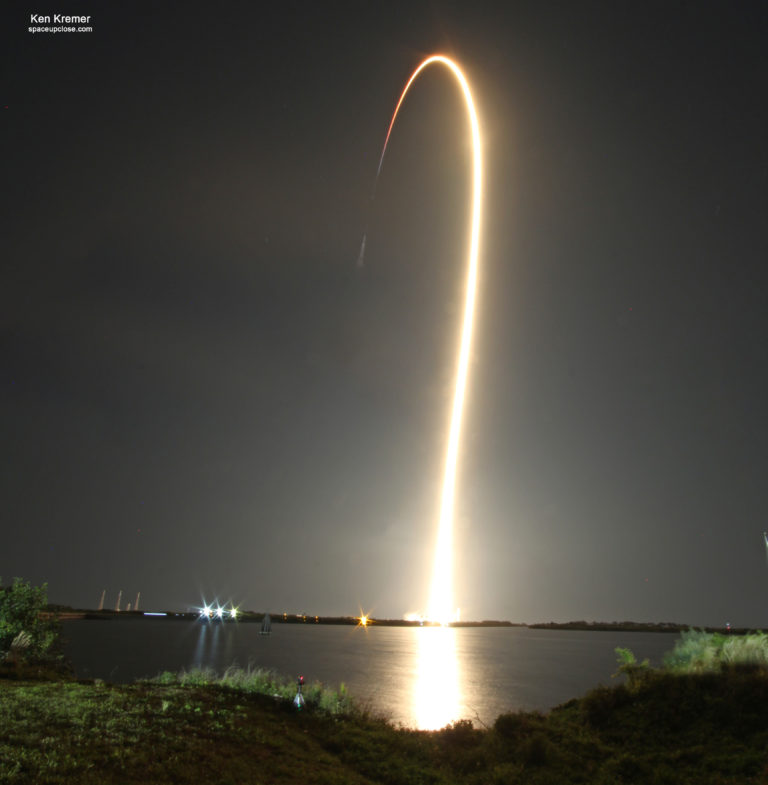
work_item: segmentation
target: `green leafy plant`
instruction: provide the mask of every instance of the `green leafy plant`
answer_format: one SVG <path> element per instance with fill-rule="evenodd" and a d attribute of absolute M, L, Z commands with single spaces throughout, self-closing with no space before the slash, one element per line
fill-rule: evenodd
<path fill-rule="evenodd" d="M 619 665 L 617 672 L 613 676 L 625 675 L 631 688 L 636 687 L 643 683 L 651 672 L 650 663 L 647 658 L 638 664 L 636 657 L 632 651 L 628 648 L 616 647 L 615 651 Z"/>
<path fill-rule="evenodd" d="M 718 671 L 728 668 L 768 668 L 768 635 L 762 632 L 751 633 L 746 635 L 731 636 L 692 629 L 682 633 L 671 652 L 664 656 L 664 667 L 672 673 L 702 673 Z"/>
<path fill-rule="evenodd" d="M 59 635 L 58 623 L 47 610 L 47 584 L 36 587 L 20 578 L 15 578 L 10 586 L 3 587 L 0 578 L 0 660 L 22 661 L 27 662 L 58 658 L 54 644 L 58 641 Z"/>

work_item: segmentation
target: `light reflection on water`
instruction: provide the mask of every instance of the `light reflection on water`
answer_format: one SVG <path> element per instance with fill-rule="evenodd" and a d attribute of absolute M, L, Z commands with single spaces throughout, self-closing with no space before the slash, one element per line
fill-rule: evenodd
<path fill-rule="evenodd" d="M 212 660 L 218 646 L 220 632 L 222 625 L 218 624 L 204 624 L 200 623 L 198 631 L 197 638 L 192 666 L 196 668 L 204 668 Z"/>
<path fill-rule="evenodd" d="M 463 717 L 462 682 L 457 651 L 456 628 L 427 626 L 413 629 L 410 645 L 402 648 L 401 653 L 407 661 L 399 665 L 400 677 L 400 690 L 412 695 L 412 703 L 408 724 L 422 730 L 436 730 Z M 196 627 L 195 644 L 191 667 L 217 669 L 216 663 L 235 663 L 237 652 L 233 646 L 235 627 L 216 623 L 199 623 Z M 376 657 L 375 641 L 367 638 L 382 635 L 380 630 L 361 629 L 356 632 L 356 643 L 362 643 Z M 379 677 L 372 680 L 375 696 L 381 698 L 381 684 L 387 681 Z M 282 632 L 285 628 L 277 628 Z"/>
<path fill-rule="evenodd" d="M 640 660 L 648 656 L 657 665 L 663 653 L 670 650 L 677 635 L 666 633 L 584 632 L 507 628 L 374 627 L 362 628 L 301 624 L 274 624 L 272 635 L 262 637 L 258 623 L 204 623 L 164 620 L 125 620 L 115 621 L 68 621 L 63 624 L 68 652 L 79 677 L 127 682 L 166 670 L 177 671 L 193 667 L 210 668 L 222 674 L 232 664 L 271 669 L 291 679 L 300 674 L 336 689 L 342 681 L 361 704 L 409 727 L 434 728 L 465 718 L 491 724 L 500 713 L 517 709 L 547 709 L 587 691 L 600 683 L 609 684 L 616 667 L 615 646 L 631 648 Z"/>
<path fill-rule="evenodd" d="M 222 661 L 235 664 L 237 653 L 234 647 L 234 637 L 229 626 L 218 623 L 198 623 L 197 628 L 197 640 L 192 661 L 190 667 L 203 669 L 210 668 L 218 669 L 216 663 Z"/>
<path fill-rule="evenodd" d="M 421 627 L 416 630 L 418 641 L 417 664 L 413 689 L 413 713 L 417 728 L 424 730 L 438 729 L 461 718 L 461 682 L 456 647 L 456 630 L 448 627 Z"/>

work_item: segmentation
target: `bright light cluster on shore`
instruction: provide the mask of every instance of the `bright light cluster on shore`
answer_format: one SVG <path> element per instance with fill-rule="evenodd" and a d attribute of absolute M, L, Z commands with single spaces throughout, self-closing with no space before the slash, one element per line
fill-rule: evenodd
<path fill-rule="evenodd" d="M 206 620 L 236 620 L 239 613 L 239 609 L 231 604 L 229 609 L 218 604 L 215 607 L 207 604 L 198 609 L 200 618 Z"/>

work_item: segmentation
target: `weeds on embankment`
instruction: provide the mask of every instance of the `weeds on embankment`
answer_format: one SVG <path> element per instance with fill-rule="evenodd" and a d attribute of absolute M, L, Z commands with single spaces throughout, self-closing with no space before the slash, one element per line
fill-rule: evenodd
<path fill-rule="evenodd" d="M 768 668 L 768 635 L 762 632 L 757 632 L 736 636 L 705 632 L 693 629 L 681 634 L 672 651 L 664 657 L 664 667 L 667 671 L 675 673 L 702 673 L 722 670 L 728 668 Z"/>
<path fill-rule="evenodd" d="M 230 666 L 220 677 L 213 669 L 197 669 L 183 670 L 178 673 L 165 672 L 147 682 L 156 684 L 190 686 L 217 686 L 247 694 L 259 694 L 278 699 L 292 701 L 297 691 L 296 682 L 278 674 L 273 670 L 258 668 L 251 665 L 245 669 L 237 666 Z M 352 700 L 343 682 L 336 691 L 318 682 L 303 685 L 302 692 L 305 703 L 309 708 L 332 714 L 343 714 L 360 713 L 360 709 Z"/>

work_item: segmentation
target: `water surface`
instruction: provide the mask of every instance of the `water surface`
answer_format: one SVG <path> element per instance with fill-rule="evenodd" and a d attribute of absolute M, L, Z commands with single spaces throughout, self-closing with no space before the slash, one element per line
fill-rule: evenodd
<path fill-rule="evenodd" d="M 524 628 L 454 628 L 356 627 L 324 625 L 274 624 L 272 635 L 263 636 L 257 623 L 209 623 L 156 619 L 112 621 L 77 620 L 64 623 L 67 651 L 79 677 L 125 682 L 183 668 L 206 667 L 222 672 L 232 664 L 270 668 L 288 676 L 304 675 L 308 682 L 318 680 L 334 688 L 344 681 L 352 695 L 398 722 L 412 727 L 436 728 L 462 717 L 490 725 L 498 714 L 517 709 L 546 710 L 580 695 L 599 684 L 610 684 L 617 668 L 615 646 L 630 647 L 640 660 L 648 656 L 655 665 L 673 647 L 676 633 L 658 633 L 539 630 Z"/>

